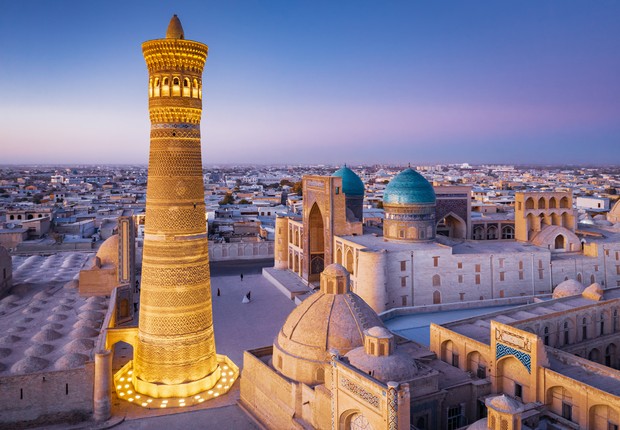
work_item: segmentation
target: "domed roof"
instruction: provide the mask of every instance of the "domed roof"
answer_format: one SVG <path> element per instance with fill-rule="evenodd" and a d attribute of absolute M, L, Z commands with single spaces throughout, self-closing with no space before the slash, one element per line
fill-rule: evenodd
<path fill-rule="evenodd" d="M 332 174 L 332 176 L 337 176 L 342 178 L 342 190 L 345 195 L 356 196 L 363 196 L 365 191 L 365 187 L 362 181 L 357 174 L 345 165 L 345 166 L 339 169 Z"/>
<path fill-rule="evenodd" d="M 487 406 L 491 406 L 495 410 L 502 412 L 514 413 L 522 410 L 522 405 L 517 401 L 509 397 L 504 394 L 491 398 L 486 401 Z"/>
<path fill-rule="evenodd" d="M 555 299 L 565 297 L 582 294 L 584 287 L 581 283 L 573 279 L 569 279 L 562 282 L 554 289 L 552 297 Z"/>
<path fill-rule="evenodd" d="M 435 203 L 436 199 L 434 190 L 431 184 L 420 174 L 411 168 L 407 168 L 393 178 L 386 187 L 384 193 L 383 202 L 389 204 L 408 204 L 431 203 Z"/>
<path fill-rule="evenodd" d="M 291 379 L 308 384 L 318 383 L 314 373 L 317 368 L 330 361 L 330 351 L 335 350 L 338 354 L 343 355 L 352 349 L 364 345 L 364 330 L 376 326 L 384 327 L 382 321 L 364 300 L 349 290 L 349 273 L 339 265 L 329 265 L 321 275 L 321 290 L 306 299 L 290 313 L 274 342 L 274 355 L 283 359 L 282 366 L 278 366 L 278 370 Z M 333 286 L 342 281 L 343 275 L 346 280 L 346 288 L 338 289 Z"/>
<path fill-rule="evenodd" d="M 171 18 L 166 34 L 166 38 L 179 39 L 184 39 L 184 32 L 180 21 L 176 14 Z"/>
<path fill-rule="evenodd" d="M 367 354 L 363 346 L 350 351 L 344 356 L 349 359 L 349 363 L 365 373 L 370 373 L 374 378 L 386 383 L 390 381 L 401 382 L 407 381 L 412 379 L 418 374 L 418 368 L 416 362 L 411 356 L 396 349 L 392 354 L 388 355 L 378 356 Z"/>
<path fill-rule="evenodd" d="M 366 334 L 373 337 L 378 338 L 388 338 L 393 336 L 391 332 L 386 328 L 384 327 L 375 326 L 369 329 L 368 329 Z"/>
<path fill-rule="evenodd" d="M 100 260 L 102 266 L 110 264 L 117 266 L 118 264 L 119 237 L 117 233 L 104 241 L 101 245 L 96 255 Z"/>

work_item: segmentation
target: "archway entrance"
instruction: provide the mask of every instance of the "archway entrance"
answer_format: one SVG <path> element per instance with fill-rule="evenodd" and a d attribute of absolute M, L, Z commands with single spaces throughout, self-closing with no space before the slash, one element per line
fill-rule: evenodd
<path fill-rule="evenodd" d="M 554 248 L 557 250 L 561 250 L 565 249 L 565 240 L 563 235 L 557 235 L 554 242 Z"/>
<path fill-rule="evenodd" d="M 309 249 L 310 253 L 309 266 L 309 272 L 308 281 L 313 282 L 320 280 L 320 274 L 324 268 L 324 227 L 322 214 L 316 202 L 312 207 L 309 217 Z"/>
<path fill-rule="evenodd" d="M 436 232 L 437 234 L 449 237 L 462 239 L 466 238 L 466 225 L 464 221 L 459 217 L 451 213 L 446 216 L 438 222 Z"/>

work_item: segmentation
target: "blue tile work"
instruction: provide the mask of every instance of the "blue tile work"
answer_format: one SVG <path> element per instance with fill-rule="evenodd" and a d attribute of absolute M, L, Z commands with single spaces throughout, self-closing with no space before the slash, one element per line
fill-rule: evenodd
<path fill-rule="evenodd" d="M 530 355 L 526 353 L 505 345 L 498 342 L 496 345 L 496 361 L 506 356 L 511 355 L 517 358 L 526 368 L 531 375 L 531 359 Z"/>

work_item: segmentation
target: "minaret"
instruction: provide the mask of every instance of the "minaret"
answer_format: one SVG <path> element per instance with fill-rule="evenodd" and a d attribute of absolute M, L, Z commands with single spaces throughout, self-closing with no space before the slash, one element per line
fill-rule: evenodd
<path fill-rule="evenodd" d="M 151 125 L 141 292 L 138 332 L 131 379 L 137 392 L 154 398 L 190 396 L 211 389 L 222 375 L 216 352 L 212 316 L 209 263 L 201 156 L 200 125 L 202 106 L 202 74 L 209 48 L 204 44 L 184 39 L 184 33 L 179 19 L 175 14 L 170 22 L 165 38 L 144 42 L 142 48 L 149 74 L 149 109 Z"/>

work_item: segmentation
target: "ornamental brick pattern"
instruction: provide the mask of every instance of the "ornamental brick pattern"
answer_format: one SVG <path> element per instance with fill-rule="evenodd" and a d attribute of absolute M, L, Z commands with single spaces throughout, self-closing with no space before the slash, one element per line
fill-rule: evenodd
<path fill-rule="evenodd" d="M 202 105 L 202 74 L 209 48 L 202 43 L 185 40 L 181 37 L 147 41 L 142 46 L 149 73 L 149 110 L 151 122 L 151 132 L 139 325 L 134 364 L 135 378 L 152 386 L 189 384 L 206 379 L 216 381 L 213 375 L 218 366 L 213 332 L 208 245 L 205 212 L 201 157 L 200 124 Z M 196 391 L 205 390 L 205 384 L 196 384 Z"/>

